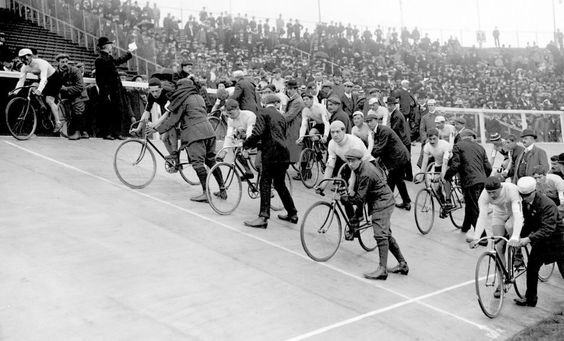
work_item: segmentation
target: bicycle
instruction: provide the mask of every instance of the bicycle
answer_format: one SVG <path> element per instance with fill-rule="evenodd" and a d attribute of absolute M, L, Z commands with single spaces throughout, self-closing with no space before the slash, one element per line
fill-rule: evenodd
<path fill-rule="evenodd" d="M 11 99 L 6 106 L 5 111 L 5 116 L 6 124 L 11 135 L 18 140 L 27 140 L 35 133 L 39 121 L 42 127 L 48 131 L 53 131 L 55 124 L 52 113 L 43 96 L 35 94 L 32 90 L 38 87 L 34 85 L 30 85 L 14 89 L 8 93 L 9 98 L 17 94 L 22 95 Z M 64 100 L 58 100 L 58 109 L 61 117 L 68 124 L 70 118 L 68 112 L 65 107 Z M 66 135 L 66 127 L 60 131 L 64 135 Z"/>
<path fill-rule="evenodd" d="M 503 304 L 505 294 L 509 291 L 510 287 L 513 286 L 518 297 L 524 298 L 526 287 L 526 279 L 527 263 L 529 252 L 528 247 L 521 247 L 523 258 L 523 264 L 516 265 L 514 262 L 515 255 L 519 247 L 508 247 L 505 267 L 500 254 L 495 251 L 495 245 L 504 240 L 508 246 L 508 239 L 502 236 L 490 236 L 481 238 L 479 241 L 489 240 L 489 250 L 481 254 L 478 258 L 475 271 L 475 285 L 476 293 L 480 307 L 484 314 L 490 318 L 494 318 L 499 315 Z"/>
<path fill-rule="evenodd" d="M 424 182 L 425 186 L 416 194 L 414 214 L 417 227 L 420 233 L 424 235 L 429 233 L 433 226 L 435 215 L 435 202 L 436 200 L 440 207 L 439 217 L 443 219 L 449 216 L 452 223 L 458 230 L 462 227 L 464 216 L 463 206 L 464 202 L 462 191 L 457 178 L 454 178 L 450 181 L 451 185 L 451 193 L 450 195 L 452 207 L 447 207 L 442 195 L 440 183 L 440 173 L 430 171 L 433 165 L 431 164 L 428 168 L 427 172 L 416 174 L 414 181 L 416 183 Z"/>
<path fill-rule="evenodd" d="M 122 142 L 117 148 L 114 154 L 113 163 L 114 171 L 121 182 L 127 186 L 134 189 L 142 189 L 152 182 L 156 174 L 156 159 L 153 149 L 164 159 L 166 171 L 170 173 L 178 171 L 183 179 L 190 185 L 196 185 L 201 184 L 196 173 L 191 166 L 189 160 L 187 150 L 186 153 L 186 159 L 180 159 L 181 152 L 187 147 L 182 145 L 179 151 L 179 159 L 175 160 L 164 155 L 154 144 L 149 138 L 149 130 L 147 125 L 143 130 L 141 138 L 132 138 Z M 130 131 L 133 131 L 142 121 L 138 121 L 131 124 Z"/>
<path fill-rule="evenodd" d="M 208 115 L 208 120 L 212 126 L 214 132 L 216 137 L 216 146 L 220 146 L 223 146 L 223 142 L 227 131 L 227 121 L 221 110 L 216 111 Z M 216 151 L 219 148 L 216 147 Z"/>
<path fill-rule="evenodd" d="M 357 228 L 352 228 L 350 220 L 340 202 L 340 193 L 346 192 L 347 184 L 345 180 L 338 178 L 329 178 L 321 181 L 320 186 L 323 182 L 330 181 L 335 188 L 333 195 L 330 201 L 319 201 L 315 203 L 305 212 L 300 228 L 300 238 L 302 246 L 307 255 L 312 259 L 319 262 L 324 262 L 330 259 L 337 251 L 340 245 L 343 236 L 342 219 L 344 219 L 345 225 L 345 240 L 347 235 L 350 236 L 347 240 L 353 240 L 358 237 L 359 243 L 364 250 L 369 252 L 374 250 L 377 246 L 373 233 L 371 220 L 366 205 L 363 208 L 363 216 Z"/>
<path fill-rule="evenodd" d="M 326 163 L 325 163 L 327 151 L 320 139 L 322 135 L 318 134 L 311 135 L 303 135 L 305 147 L 300 154 L 298 167 L 298 171 L 301 180 L 305 187 L 309 189 L 313 188 L 317 184 L 320 174 L 322 175 L 325 171 Z"/>
<path fill-rule="evenodd" d="M 260 195 L 260 168 L 257 172 L 256 177 L 256 182 L 251 181 L 248 177 L 244 176 L 245 172 L 244 167 L 235 161 L 242 156 L 243 150 L 242 146 L 229 146 L 221 149 L 219 153 L 224 150 L 233 149 L 234 160 L 230 162 L 221 161 L 216 163 L 209 171 L 206 181 L 206 192 L 209 204 L 215 212 L 221 215 L 227 215 L 232 213 L 238 206 L 241 200 L 242 194 L 242 180 L 248 184 L 247 193 L 251 199 L 257 199 Z M 282 203 L 276 191 L 272 188 L 271 210 L 279 211 L 284 208 Z M 216 179 L 212 174 L 217 171 L 221 172 L 224 182 L 223 187 L 218 184 Z M 291 194 L 292 192 L 292 185 L 289 174 L 286 171 L 286 185 Z M 256 171 L 255 167 L 251 166 L 252 170 Z M 247 158 L 248 163 L 251 158 Z"/>

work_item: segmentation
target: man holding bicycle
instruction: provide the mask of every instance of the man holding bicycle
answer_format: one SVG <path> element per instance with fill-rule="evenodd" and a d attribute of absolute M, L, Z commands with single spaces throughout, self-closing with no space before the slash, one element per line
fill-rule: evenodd
<path fill-rule="evenodd" d="M 309 128 L 309 135 L 319 134 L 322 135 L 321 141 L 324 143 L 327 141 L 330 129 L 329 117 L 329 114 L 326 108 L 322 105 L 313 101 L 313 95 L 306 91 L 301 96 L 305 106 L 302 111 L 302 120 L 298 138 L 296 143 L 301 143 L 305 134 L 306 134 Z M 310 129 L 310 122 L 313 123 Z"/>
<path fill-rule="evenodd" d="M 434 172 L 439 173 L 441 179 L 444 179 L 445 174 L 448 167 L 447 166 L 451 149 L 451 145 L 447 141 L 439 139 L 439 131 L 435 128 L 430 128 L 427 133 L 427 141 L 423 148 L 423 156 L 421 168 L 423 172 L 427 172 L 427 168 L 430 158 L 432 157 L 434 161 Z M 444 189 L 445 209 L 452 208 L 451 195 L 451 185 L 449 181 L 441 181 L 441 187 Z M 438 192 L 442 194 L 442 191 Z"/>
<path fill-rule="evenodd" d="M 408 274 L 409 269 L 397 242 L 391 233 L 391 216 L 395 206 L 395 202 L 392 191 L 388 187 L 384 173 L 376 166 L 369 161 L 365 159 L 365 150 L 353 148 L 344 153 L 348 165 L 354 173 L 356 179 L 353 192 L 341 196 L 341 201 L 346 205 L 355 205 L 361 208 L 366 204 L 368 207 L 368 213 L 371 217 L 374 234 L 378 246 L 379 256 L 379 265 L 377 269 L 370 273 L 365 273 L 364 277 L 368 279 L 382 280 L 386 280 L 389 272 L 395 273 Z M 396 267 L 388 270 L 387 266 L 388 250 L 392 253 L 399 263 Z"/>
<path fill-rule="evenodd" d="M 22 67 L 20 71 L 21 73 L 20 77 L 14 89 L 24 86 L 27 74 L 30 73 L 37 75 L 40 79 L 38 88 L 33 91 L 37 96 L 44 95 L 46 103 L 47 103 L 52 113 L 55 120 L 55 127 L 53 132 L 56 133 L 62 129 L 63 125 L 55 99 L 59 94 L 62 84 L 60 73 L 49 63 L 45 60 L 40 58 L 35 58 L 31 50 L 27 48 L 24 48 L 19 51 L 18 56 L 24 65 Z"/>

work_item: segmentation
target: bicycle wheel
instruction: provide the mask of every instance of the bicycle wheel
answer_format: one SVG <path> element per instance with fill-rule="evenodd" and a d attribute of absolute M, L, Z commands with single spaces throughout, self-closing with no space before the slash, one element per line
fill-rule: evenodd
<path fill-rule="evenodd" d="M 242 186 L 240 177 L 233 164 L 225 162 L 215 163 L 208 173 L 206 181 L 206 194 L 210 205 L 215 212 L 221 215 L 227 215 L 233 212 L 238 206 L 240 202 L 242 194 Z M 221 175 L 223 183 L 223 191 L 215 176 L 218 172 Z"/>
<path fill-rule="evenodd" d="M 423 188 L 418 193 L 415 200 L 415 208 L 414 213 L 416 225 L 420 233 L 424 235 L 430 232 L 433 226 L 435 213 L 434 208 L 434 202 L 432 194 L 430 190 Z"/>
<path fill-rule="evenodd" d="M 451 202 L 455 208 L 449 214 L 450 219 L 454 226 L 459 229 L 462 228 L 463 223 L 465 214 L 464 211 L 463 195 L 460 188 L 456 186 L 452 188 L 451 195 Z"/>
<path fill-rule="evenodd" d="M 543 264 L 540 269 L 538 277 L 541 282 L 546 282 L 551 276 L 554 270 L 555 264 L 556 263 L 552 263 L 548 264 Z"/>
<path fill-rule="evenodd" d="M 190 163 L 189 164 L 188 155 L 186 151 L 184 158 L 181 152 L 180 161 L 179 172 L 181 176 L 188 184 L 193 185 L 199 185 L 200 181 L 197 175 L 197 174 Z"/>
<path fill-rule="evenodd" d="M 155 176 L 156 172 L 156 160 L 153 152 L 145 141 L 133 139 L 122 142 L 118 147 L 114 155 L 114 160 L 113 164 L 115 173 L 122 183 L 131 188 L 138 189 L 144 188 L 151 183 Z"/>
<path fill-rule="evenodd" d="M 277 192 L 272 185 L 271 190 L 272 194 L 271 203 L 271 209 L 275 211 L 280 211 L 284 209 L 284 206 Z M 285 183 L 287 188 L 290 193 L 291 196 L 293 192 L 293 190 L 292 182 L 288 172 L 286 172 L 285 179 Z"/>
<path fill-rule="evenodd" d="M 307 255 L 312 259 L 316 261 L 323 262 L 329 260 L 336 252 L 340 244 L 342 237 L 342 228 L 340 218 L 338 214 L 331 204 L 323 201 L 320 201 L 315 203 L 305 212 L 300 229 L 300 237 L 302 246 Z"/>
<path fill-rule="evenodd" d="M 68 129 L 71 124 L 71 119 L 72 119 L 70 114 L 72 109 L 70 108 L 70 104 L 63 103 L 65 102 L 63 101 L 59 101 L 57 105 L 59 112 L 59 116 L 63 123 L 63 125 L 59 133 L 65 137 L 69 137 Z M 50 111 L 48 115 L 51 115 Z"/>
<path fill-rule="evenodd" d="M 522 266 L 516 266 L 514 259 L 513 264 L 513 283 L 515 290 L 516 294 L 521 298 L 525 298 L 525 296 L 527 285 L 527 268 L 529 253 L 528 247 L 522 247 L 521 252 L 523 259 Z M 515 260 L 515 253 L 512 254 Z"/>
<path fill-rule="evenodd" d="M 28 99 L 20 97 L 17 97 L 10 100 L 6 106 L 5 113 L 6 124 L 12 136 L 19 140 L 27 140 L 33 135 L 37 126 L 37 116 L 35 111 L 29 103 Z"/>
<path fill-rule="evenodd" d="M 216 137 L 216 151 L 217 151 L 221 148 L 222 148 L 226 133 L 227 129 L 226 123 L 220 118 L 213 116 L 209 116 L 208 119 L 211 125 Z"/>
<path fill-rule="evenodd" d="M 374 236 L 372 225 L 370 222 L 365 222 L 364 226 L 361 223 L 361 227 L 358 233 L 358 239 L 359 243 L 364 250 L 369 252 L 375 250 L 377 247 L 377 242 Z"/>
<path fill-rule="evenodd" d="M 504 279 L 502 270 L 496 259 L 495 254 L 491 252 L 485 252 L 478 257 L 475 272 L 475 285 L 476 293 L 480 307 L 484 314 L 490 318 L 496 317 L 499 313 L 503 304 L 504 296 Z M 500 297 L 495 297 L 497 288 Z"/>
<path fill-rule="evenodd" d="M 314 187 L 319 179 L 320 169 L 319 164 L 316 159 L 316 154 L 313 150 L 309 148 L 305 148 L 300 155 L 299 168 L 299 172 L 301 180 L 305 187 L 309 189 Z"/>

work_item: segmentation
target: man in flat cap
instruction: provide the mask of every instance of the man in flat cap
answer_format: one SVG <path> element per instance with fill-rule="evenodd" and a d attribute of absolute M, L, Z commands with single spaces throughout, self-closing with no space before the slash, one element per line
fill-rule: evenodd
<path fill-rule="evenodd" d="M 456 144 L 460 139 L 460 133 L 464 130 L 469 128 L 466 128 L 466 120 L 462 117 L 456 117 L 454 120 L 454 126 L 456 130 L 455 136 L 454 139 L 454 144 Z"/>
<path fill-rule="evenodd" d="M 352 122 L 352 114 L 359 109 L 358 105 L 359 101 L 358 95 L 352 93 L 354 85 L 352 82 L 348 81 L 343 84 L 344 88 L 344 92 L 340 98 L 342 104 L 342 108 L 344 112 L 348 115 Z"/>
<path fill-rule="evenodd" d="M 73 66 L 69 65 L 69 56 L 66 54 L 58 54 L 55 59 L 58 63 L 57 71 L 60 73 L 61 83 L 60 97 L 68 101 L 69 105 L 71 120 L 67 128 L 67 132 L 69 140 L 77 140 L 82 137 L 87 138 L 87 134 L 83 135 L 85 131 L 84 121 L 85 103 L 88 99 L 85 84 L 84 85 L 82 74 L 79 69 Z"/>
<path fill-rule="evenodd" d="M 244 222 L 244 225 L 255 228 L 267 228 L 268 220 L 270 218 L 271 188 L 273 185 L 283 204 L 286 211 L 285 215 L 279 214 L 278 218 L 291 223 L 296 224 L 298 220 L 297 210 L 295 207 L 292 197 L 285 183 L 286 173 L 290 163 L 290 155 L 287 146 L 286 130 L 287 126 L 286 120 L 279 110 L 280 106 L 280 98 L 274 94 L 268 94 L 263 97 L 263 102 L 266 108 L 261 109 L 257 115 L 256 122 L 251 135 L 247 137 L 243 144 L 243 148 L 248 149 L 257 147 L 261 153 L 261 160 L 260 197 L 260 208 L 259 215 L 256 219 Z"/>
<path fill-rule="evenodd" d="M 352 128 L 352 123 L 347 114 L 342 110 L 341 105 L 341 100 L 336 96 L 332 96 L 327 99 L 327 108 L 330 114 L 329 119 L 329 123 L 333 123 L 335 121 L 340 121 L 344 124 L 346 134 L 350 133 Z"/>
<path fill-rule="evenodd" d="M 355 175 L 354 189 L 351 195 L 347 194 L 341 196 L 341 200 L 348 209 L 347 211 L 352 211 L 352 204 L 361 209 L 364 205 L 368 205 L 368 213 L 371 217 L 374 236 L 377 242 L 379 254 L 379 266 L 375 271 L 364 274 L 364 278 L 378 280 L 386 280 L 388 275 L 387 260 L 389 251 L 393 254 L 399 264 L 388 271 L 395 273 L 408 274 L 409 270 L 408 266 L 401 252 L 400 248 L 391 231 L 391 217 L 395 204 L 393 193 L 386 183 L 386 177 L 382 170 L 377 167 L 365 158 L 366 150 L 353 148 L 344 153 L 348 165 Z M 354 232 L 348 239 L 354 239 Z"/>
<path fill-rule="evenodd" d="M 181 79 L 190 77 L 192 74 L 193 61 L 183 61 L 181 64 L 181 70 L 177 72 L 173 75 L 173 82 L 175 83 L 179 80 Z"/>
<path fill-rule="evenodd" d="M 245 73 L 241 70 L 237 70 L 233 72 L 233 77 L 236 81 L 235 88 L 233 94 L 229 98 L 236 100 L 239 104 L 240 110 L 248 110 L 257 113 L 260 105 L 259 102 L 259 98 L 256 91 L 256 85 L 253 80 L 245 78 Z"/>
<path fill-rule="evenodd" d="M 321 85 L 317 96 L 318 98 L 318 102 L 322 104 L 323 105 L 328 106 L 327 99 L 333 96 L 333 89 L 335 85 L 332 82 L 328 81 L 324 81 Z M 335 97 L 339 98 L 338 96 Z"/>
<path fill-rule="evenodd" d="M 533 168 L 538 165 L 542 166 L 545 171 L 548 171 L 549 167 L 548 162 L 548 158 L 544 150 L 535 145 L 535 143 L 537 136 L 532 129 L 524 129 L 521 135 L 521 141 L 525 147 L 524 151 L 520 154 L 515 163 L 514 173 L 512 179 L 513 183 L 517 183 L 518 179 L 524 176 L 532 176 Z"/>

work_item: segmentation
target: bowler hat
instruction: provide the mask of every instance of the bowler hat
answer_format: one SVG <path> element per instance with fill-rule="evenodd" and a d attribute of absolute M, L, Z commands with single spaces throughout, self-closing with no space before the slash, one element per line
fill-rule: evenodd
<path fill-rule="evenodd" d="M 399 101 L 396 97 L 390 96 L 389 95 L 386 101 L 386 104 L 395 104 L 399 103 Z"/>
<path fill-rule="evenodd" d="M 298 84 L 296 80 L 292 79 L 291 79 L 286 82 L 286 88 L 291 89 L 293 89 L 298 88 Z"/>
<path fill-rule="evenodd" d="M 535 134 L 533 130 L 529 129 L 524 129 L 521 135 L 521 137 L 531 136 L 535 139 L 537 139 L 537 135 Z"/>
<path fill-rule="evenodd" d="M 455 122 L 460 124 L 464 125 L 466 124 L 466 120 L 462 117 L 458 117 L 454 119 Z"/>
<path fill-rule="evenodd" d="M 501 140 L 501 138 L 500 134 L 496 132 L 496 133 L 491 134 L 490 137 L 490 141 L 493 142 Z"/>
<path fill-rule="evenodd" d="M 109 40 L 109 38 L 105 37 L 100 37 L 98 40 L 98 47 L 102 47 L 107 44 L 113 44 L 113 41 Z"/>
<path fill-rule="evenodd" d="M 563 164 L 564 164 L 564 153 L 562 153 L 558 155 L 558 163 Z"/>

